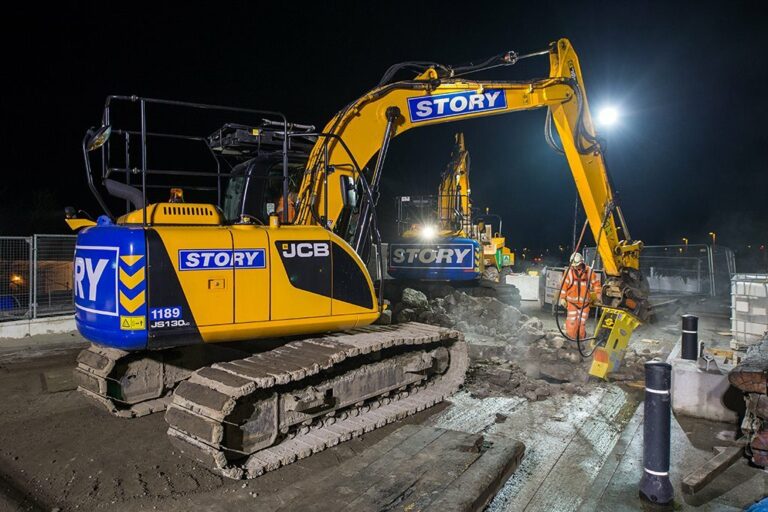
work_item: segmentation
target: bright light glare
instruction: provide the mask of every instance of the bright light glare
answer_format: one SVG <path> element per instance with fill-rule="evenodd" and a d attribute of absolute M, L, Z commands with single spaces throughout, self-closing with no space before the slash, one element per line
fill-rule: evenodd
<path fill-rule="evenodd" d="M 430 225 L 426 225 L 421 228 L 420 235 L 422 239 L 429 240 L 433 239 L 437 236 L 437 231 L 435 227 Z"/>
<path fill-rule="evenodd" d="M 614 107 L 609 106 L 601 109 L 598 114 L 598 121 L 600 125 L 606 126 L 610 126 L 615 125 L 619 118 L 619 114 L 618 110 Z"/>

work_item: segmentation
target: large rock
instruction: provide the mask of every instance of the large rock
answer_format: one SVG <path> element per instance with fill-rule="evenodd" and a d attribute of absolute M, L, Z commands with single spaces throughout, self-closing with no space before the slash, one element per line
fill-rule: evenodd
<path fill-rule="evenodd" d="M 375 323 L 375 324 L 382 325 L 390 325 L 392 322 L 392 311 L 391 309 L 387 309 L 383 311 L 382 312 L 380 316 Z"/>
<path fill-rule="evenodd" d="M 507 306 L 494 297 L 480 297 L 476 299 L 479 306 L 485 311 L 491 315 L 497 317 L 501 316 Z"/>
<path fill-rule="evenodd" d="M 406 288 L 403 290 L 401 302 L 406 308 L 411 308 L 417 310 L 425 310 L 429 308 L 429 303 L 425 294 L 417 290 L 410 288 Z"/>
<path fill-rule="evenodd" d="M 531 317 L 522 325 L 515 336 L 521 343 L 527 344 L 531 344 L 545 337 L 546 334 L 544 330 L 542 322 L 537 317 Z"/>
<path fill-rule="evenodd" d="M 403 323 L 415 320 L 418 315 L 417 311 L 411 308 L 402 308 L 396 313 L 395 318 L 398 323 Z"/>
<path fill-rule="evenodd" d="M 500 314 L 499 323 L 506 329 L 512 329 L 520 322 L 521 316 L 521 312 L 516 308 L 511 306 L 507 306 Z"/>

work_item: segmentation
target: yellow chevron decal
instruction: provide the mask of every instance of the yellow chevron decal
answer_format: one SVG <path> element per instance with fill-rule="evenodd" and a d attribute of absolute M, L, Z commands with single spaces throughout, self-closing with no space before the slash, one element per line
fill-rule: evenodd
<path fill-rule="evenodd" d="M 145 293 L 146 292 L 142 291 L 133 298 L 129 299 L 121 290 L 120 294 L 120 303 L 122 307 L 130 313 L 134 312 L 137 309 L 144 304 L 145 300 Z"/>
<path fill-rule="evenodd" d="M 123 285 L 129 289 L 133 289 L 144 280 L 145 276 L 145 268 L 141 267 L 132 275 L 129 274 L 122 268 L 119 269 L 119 277 L 120 281 Z"/>
<path fill-rule="evenodd" d="M 121 260 L 129 266 L 133 265 L 142 258 L 143 258 L 143 255 L 128 255 L 124 256 L 121 256 Z"/>

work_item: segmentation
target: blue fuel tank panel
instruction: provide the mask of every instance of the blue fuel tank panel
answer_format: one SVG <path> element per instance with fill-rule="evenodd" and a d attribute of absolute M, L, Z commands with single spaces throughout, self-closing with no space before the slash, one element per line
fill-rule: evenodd
<path fill-rule="evenodd" d="M 99 225 L 86 228 L 79 232 L 75 251 L 74 272 L 75 317 L 78 330 L 86 339 L 99 344 L 126 350 L 141 350 L 147 348 L 148 335 L 147 326 L 147 288 L 146 284 L 147 264 L 145 234 L 144 229 L 100 223 Z"/>
<path fill-rule="evenodd" d="M 481 244 L 473 239 L 461 237 L 440 239 L 430 243 L 405 240 L 389 244 L 388 271 L 391 276 L 397 279 L 449 281 L 468 281 L 478 279 L 482 276 L 480 268 L 482 253 Z"/>

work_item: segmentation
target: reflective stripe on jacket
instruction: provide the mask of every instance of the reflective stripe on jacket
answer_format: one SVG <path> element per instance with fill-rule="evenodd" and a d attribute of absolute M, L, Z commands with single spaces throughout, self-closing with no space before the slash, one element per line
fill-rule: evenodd
<path fill-rule="evenodd" d="M 597 272 L 592 272 L 589 266 L 584 265 L 584 271 L 580 271 L 573 267 L 569 267 L 566 273 L 560 296 L 561 299 L 565 299 L 568 303 L 581 307 L 589 298 L 589 293 L 598 298 L 601 296 L 602 286 Z M 588 279 L 590 282 L 588 287 Z"/>

